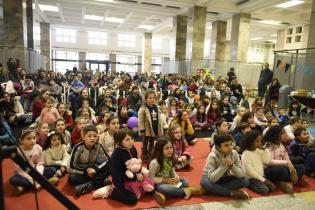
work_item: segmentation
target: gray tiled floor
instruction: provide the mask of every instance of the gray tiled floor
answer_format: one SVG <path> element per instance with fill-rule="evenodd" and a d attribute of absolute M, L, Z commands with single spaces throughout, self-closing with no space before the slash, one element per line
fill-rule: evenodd
<path fill-rule="evenodd" d="M 255 198 L 248 201 L 239 201 L 237 200 L 221 202 L 214 202 L 182 206 L 176 206 L 164 208 L 170 210 L 236 210 L 240 209 L 253 210 L 315 210 L 315 193 L 313 190 L 312 192 L 298 193 L 295 194 L 294 197 L 287 195 L 271 196 L 269 197 Z M 160 209 L 164 209 L 162 208 L 156 208 L 153 210 Z"/>

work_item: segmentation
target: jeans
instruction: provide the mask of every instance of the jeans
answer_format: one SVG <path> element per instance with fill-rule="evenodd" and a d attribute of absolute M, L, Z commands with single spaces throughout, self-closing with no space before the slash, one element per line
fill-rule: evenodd
<path fill-rule="evenodd" d="M 249 181 L 246 177 L 238 178 L 234 176 L 228 176 L 222 177 L 216 182 L 210 182 L 206 174 L 201 177 L 200 185 L 208 192 L 215 195 L 224 196 L 231 196 L 231 192 L 234 190 L 238 190 L 242 188 L 246 187 L 249 185 Z"/>
<path fill-rule="evenodd" d="M 257 179 L 251 178 L 249 180 L 249 184 L 248 188 L 253 191 L 259 194 L 266 194 L 270 192 L 271 191 L 268 186 L 261 181 Z"/>
<path fill-rule="evenodd" d="M 183 179 L 180 179 L 180 181 L 182 184 L 180 188 L 175 187 L 171 185 L 164 183 L 155 184 L 155 189 L 159 192 L 166 196 L 167 197 L 176 197 L 181 198 L 185 197 L 185 193 L 183 189 L 181 188 L 185 188 L 189 185 L 188 184 L 187 180 Z"/>
<path fill-rule="evenodd" d="M 121 202 L 128 205 L 133 205 L 137 203 L 137 198 L 135 194 L 133 192 L 123 189 L 114 188 L 110 196 L 111 199 Z"/>
<path fill-rule="evenodd" d="M 70 185 L 74 186 L 86 183 L 90 181 L 91 181 L 94 188 L 99 188 L 104 186 L 105 182 L 110 174 L 110 171 L 105 167 L 102 168 L 102 169 L 95 174 L 92 178 L 85 174 L 69 174 L 68 181 Z"/>
<path fill-rule="evenodd" d="M 9 181 L 11 185 L 15 186 L 19 186 L 23 187 L 27 190 L 34 189 L 34 187 L 33 183 L 32 183 L 26 178 L 25 177 L 18 174 L 13 174 L 15 175 L 11 176 Z"/>
<path fill-rule="evenodd" d="M 21 95 L 20 100 L 21 104 L 24 110 L 25 100 L 26 100 L 27 105 L 25 111 L 29 112 L 30 110 L 31 112 L 31 98 L 30 100 L 29 96 L 23 95 Z"/>
<path fill-rule="evenodd" d="M 46 166 L 44 169 L 43 175 L 48 179 L 52 178 L 55 174 L 58 169 L 60 169 L 60 166 Z"/>

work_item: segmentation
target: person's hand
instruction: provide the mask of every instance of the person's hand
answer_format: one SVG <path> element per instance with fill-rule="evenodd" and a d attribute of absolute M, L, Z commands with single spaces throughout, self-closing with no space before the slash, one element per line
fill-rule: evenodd
<path fill-rule="evenodd" d="M 181 177 L 177 176 L 174 178 L 175 184 L 179 183 L 180 179 L 180 178 Z"/>
<path fill-rule="evenodd" d="M 87 175 L 92 178 L 92 176 L 93 178 L 96 173 L 95 169 L 91 168 L 87 168 Z"/>
<path fill-rule="evenodd" d="M 231 158 L 226 158 L 223 160 L 223 164 L 228 167 L 231 167 L 233 164 L 233 160 L 232 162 Z"/>
<path fill-rule="evenodd" d="M 65 166 L 61 166 L 61 168 L 60 169 L 63 174 L 66 172 L 66 167 Z"/>
<path fill-rule="evenodd" d="M 235 148 L 234 149 L 238 152 L 240 152 L 240 147 L 239 146 L 235 146 Z"/>

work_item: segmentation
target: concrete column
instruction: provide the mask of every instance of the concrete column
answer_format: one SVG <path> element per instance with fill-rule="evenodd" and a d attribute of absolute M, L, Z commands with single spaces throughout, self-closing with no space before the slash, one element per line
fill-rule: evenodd
<path fill-rule="evenodd" d="M 45 57 L 46 55 L 46 64 L 45 68 L 46 70 L 50 70 L 50 57 L 51 59 L 50 53 L 51 49 L 50 42 L 50 23 L 40 22 L 40 48 L 41 52 Z"/>
<path fill-rule="evenodd" d="M 212 23 L 211 45 L 210 50 L 210 58 L 215 60 L 218 61 L 224 61 L 225 59 L 225 52 L 226 36 L 227 22 L 225 21 L 216 21 Z"/>
<path fill-rule="evenodd" d="M 186 72 L 186 74 L 190 74 L 194 72 L 196 72 L 197 68 L 204 67 L 200 65 L 203 64 L 204 54 L 204 42 L 205 38 L 206 16 L 206 7 L 194 6 L 189 10 L 188 15 L 187 31 L 186 48 L 186 58 L 190 60 L 191 62 L 191 67 L 190 72 Z"/>
<path fill-rule="evenodd" d="M 285 39 L 285 29 L 281 30 L 278 30 L 277 33 L 277 41 L 275 46 L 275 50 L 282 50 L 284 49 Z"/>
<path fill-rule="evenodd" d="M 178 16 L 173 17 L 173 21 L 172 38 L 172 43 L 170 55 L 171 55 L 171 60 L 185 60 L 186 56 L 186 46 L 187 26 L 187 16 L 180 15 L 176 15 Z"/>
<path fill-rule="evenodd" d="M 80 60 L 79 63 L 79 70 L 83 71 L 86 67 L 86 52 L 78 52 L 79 60 Z"/>
<path fill-rule="evenodd" d="M 111 64 L 111 73 L 116 73 L 116 68 L 117 54 L 115 54 L 111 53 L 110 55 L 109 53 L 109 59 L 111 62 L 110 66 Z"/>
<path fill-rule="evenodd" d="M 22 5 L 26 4 L 25 0 L 3 0 L 3 11 L 4 33 L 4 44 L 10 47 L 17 48 L 26 48 L 27 46 L 27 32 L 26 7 Z"/>
<path fill-rule="evenodd" d="M 271 49 L 270 45 L 265 44 L 264 49 L 264 55 L 263 62 L 265 63 L 269 63 L 270 47 Z"/>
<path fill-rule="evenodd" d="M 303 88 L 310 90 L 314 90 L 315 88 L 314 77 L 315 79 L 315 50 L 313 49 L 312 50 L 308 50 L 306 51 L 306 55 L 304 71 L 304 75 Z M 308 39 L 307 48 L 311 48 L 315 48 L 315 4 L 315 0 L 313 0 L 312 3 L 312 10 L 310 20 L 308 35 Z"/>
<path fill-rule="evenodd" d="M 34 49 L 34 37 L 33 33 L 34 21 L 35 17 L 34 19 L 33 6 L 33 0 L 26 0 L 26 5 L 27 23 L 27 47 L 30 49 Z"/>
<path fill-rule="evenodd" d="M 249 43 L 249 39 L 250 19 L 251 14 L 240 13 L 238 14 L 233 15 L 232 20 L 231 42 L 230 45 L 230 60 L 233 61 L 243 62 L 247 62 L 247 54 Z"/>
<path fill-rule="evenodd" d="M 143 72 L 141 70 L 142 68 L 142 56 L 137 56 L 137 68 L 136 66 L 137 70 L 137 72 L 139 75 Z"/>
<path fill-rule="evenodd" d="M 4 45 L 4 32 L 5 34 L 4 29 L 4 23 L 3 19 L 0 19 L 0 45 Z"/>
<path fill-rule="evenodd" d="M 142 71 L 143 73 L 147 73 L 149 76 L 151 73 L 152 55 L 152 33 L 145 33 L 144 35 L 142 51 Z"/>

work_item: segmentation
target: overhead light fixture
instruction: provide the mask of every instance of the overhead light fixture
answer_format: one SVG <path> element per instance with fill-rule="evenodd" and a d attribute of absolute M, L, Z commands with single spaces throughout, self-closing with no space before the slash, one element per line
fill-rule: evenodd
<path fill-rule="evenodd" d="M 260 37 L 255 37 L 250 39 L 253 41 L 262 40 L 264 38 Z"/>
<path fill-rule="evenodd" d="M 271 40 L 266 40 L 269 42 L 276 43 L 278 41 L 274 39 Z"/>
<path fill-rule="evenodd" d="M 125 19 L 113 17 L 106 17 L 105 20 L 106 22 L 121 23 L 125 21 Z"/>
<path fill-rule="evenodd" d="M 154 26 L 150 25 L 142 25 L 138 26 L 138 28 L 143 29 L 150 30 L 154 28 Z"/>
<path fill-rule="evenodd" d="M 102 16 L 90 15 L 85 15 L 84 18 L 90 20 L 100 21 L 104 19 L 103 18 Z"/>
<path fill-rule="evenodd" d="M 283 23 L 281 21 L 271 20 L 261 20 L 260 22 L 265 24 L 274 25 L 279 25 Z"/>
<path fill-rule="evenodd" d="M 59 12 L 59 11 L 58 7 L 53 5 L 49 5 L 39 4 L 39 6 L 42 11 L 46 11 Z"/>
<path fill-rule="evenodd" d="M 277 34 L 273 34 L 273 35 L 270 36 L 272 37 L 277 37 Z"/>
<path fill-rule="evenodd" d="M 293 0 L 280 4 L 276 5 L 276 7 L 281 8 L 287 8 L 291 7 L 304 3 L 304 1 L 302 0 Z"/>

